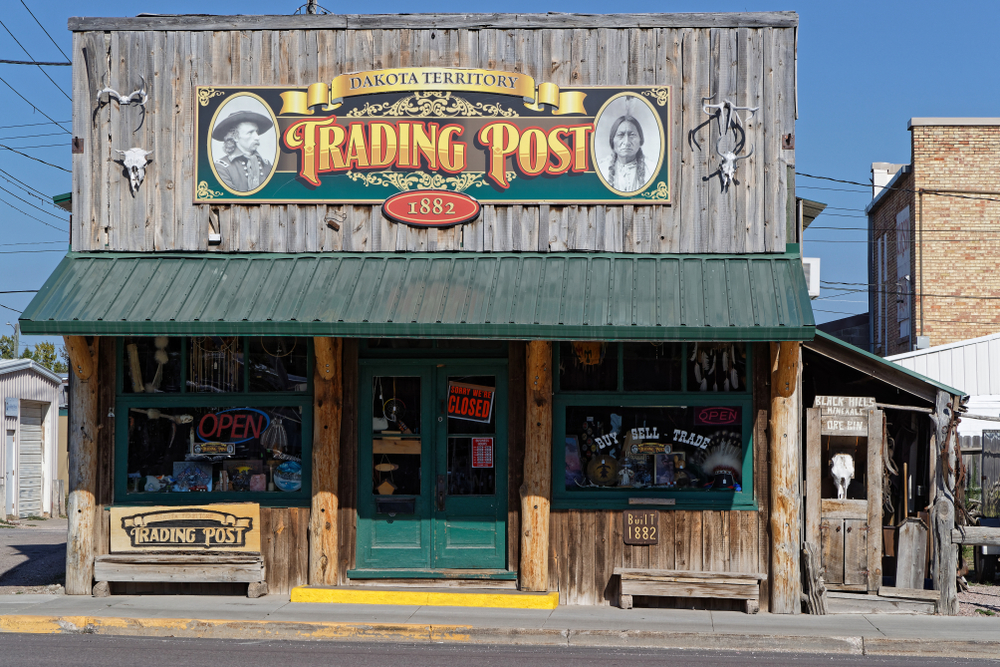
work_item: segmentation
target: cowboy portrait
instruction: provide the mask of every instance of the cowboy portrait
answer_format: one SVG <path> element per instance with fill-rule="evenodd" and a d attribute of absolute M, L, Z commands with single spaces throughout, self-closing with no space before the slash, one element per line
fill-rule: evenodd
<path fill-rule="evenodd" d="M 275 135 L 271 131 L 275 124 L 269 111 L 256 97 L 244 96 L 235 96 L 222 107 L 211 130 L 215 171 L 219 179 L 229 190 L 239 193 L 250 193 L 259 189 L 270 178 L 273 168 L 277 146 Z"/>

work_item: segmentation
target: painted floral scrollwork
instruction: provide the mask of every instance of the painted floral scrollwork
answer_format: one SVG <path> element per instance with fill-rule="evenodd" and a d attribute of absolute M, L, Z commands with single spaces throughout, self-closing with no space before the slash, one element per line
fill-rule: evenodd
<path fill-rule="evenodd" d="M 211 97 L 226 95 L 224 91 L 220 91 L 213 88 L 203 88 L 198 90 L 198 101 L 201 106 L 207 106 Z"/>
<path fill-rule="evenodd" d="M 669 188 L 665 182 L 660 181 L 654 190 L 642 193 L 642 197 L 652 200 L 668 200 L 670 196 Z"/>
<path fill-rule="evenodd" d="M 669 89 L 665 87 L 654 87 L 649 90 L 642 92 L 642 95 L 654 98 L 655 102 L 661 107 L 666 105 L 669 100 Z"/>
<path fill-rule="evenodd" d="M 407 173 L 392 171 L 385 171 L 368 173 L 352 171 L 346 175 L 353 181 L 361 181 L 366 187 L 373 186 L 394 187 L 400 191 L 408 191 L 414 189 L 445 189 L 456 192 L 463 192 L 472 187 L 483 187 L 487 185 L 483 173 L 466 172 L 451 177 L 423 172 L 411 172 Z M 508 181 L 516 177 L 515 172 L 507 172 Z"/>
<path fill-rule="evenodd" d="M 223 192 L 210 189 L 206 181 L 201 181 L 198 185 L 196 194 L 198 199 L 211 199 L 225 194 Z"/>
<path fill-rule="evenodd" d="M 404 116 L 415 117 L 427 116 L 434 117 L 472 117 L 481 116 L 510 118 L 519 116 L 514 109 L 505 108 L 498 104 L 472 103 L 449 92 L 427 91 L 419 91 L 397 101 L 376 104 L 366 103 L 363 107 L 347 112 L 346 117 L 364 117 L 377 116 L 400 117 Z"/>

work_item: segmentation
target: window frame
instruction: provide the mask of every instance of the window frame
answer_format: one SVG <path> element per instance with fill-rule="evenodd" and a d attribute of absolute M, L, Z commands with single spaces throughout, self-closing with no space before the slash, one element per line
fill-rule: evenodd
<path fill-rule="evenodd" d="M 681 391 L 623 391 L 624 342 L 609 342 L 608 345 L 618 345 L 618 382 L 616 391 L 562 391 L 559 386 L 560 345 L 554 345 L 553 435 L 552 508 L 557 510 L 570 509 L 628 509 L 636 506 L 629 503 L 630 498 L 672 499 L 674 504 L 650 505 L 658 509 L 757 510 L 758 506 L 754 493 L 754 481 L 752 344 L 744 342 L 746 353 L 746 379 L 743 390 L 731 392 L 687 391 L 687 369 L 684 365 L 692 343 L 686 341 L 681 348 L 682 358 Z M 567 490 L 565 484 L 566 410 L 571 407 L 583 407 L 678 408 L 692 406 L 731 406 L 740 408 L 743 455 L 743 470 L 740 491 L 691 491 L 656 489 L 623 489 L 615 488 Z"/>
<path fill-rule="evenodd" d="M 306 340 L 307 391 L 253 392 L 248 391 L 250 374 L 245 363 L 243 370 L 243 391 L 219 393 L 186 391 L 188 350 L 192 336 L 170 336 L 181 338 L 181 391 L 173 393 L 125 393 L 125 339 L 134 336 L 118 336 L 116 340 L 115 421 L 114 474 L 113 504 L 133 506 L 168 505 L 203 505 L 219 503 L 252 502 L 264 507 L 308 507 L 311 503 L 314 369 L 313 342 L 311 337 L 297 337 Z M 297 492 L 249 492 L 225 491 L 174 493 L 167 492 L 128 494 L 128 418 L 131 408 L 203 408 L 207 407 L 227 408 L 296 407 L 301 408 L 302 424 L 302 449 L 301 453 L 302 485 Z M 253 336 L 239 336 L 245 360 L 249 359 L 250 340 Z"/>

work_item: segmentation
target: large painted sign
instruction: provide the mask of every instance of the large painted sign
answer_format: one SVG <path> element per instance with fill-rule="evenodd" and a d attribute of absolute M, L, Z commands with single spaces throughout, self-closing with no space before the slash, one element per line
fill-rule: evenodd
<path fill-rule="evenodd" d="M 143 551 L 260 551 L 260 516 L 259 505 L 251 503 L 238 504 L 168 507 L 124 507 L 116 506 L 111 508 L 111 549 L 112 553 Z"/>
<path fill-rule="evenodd" d="M 379 203 L 400 192 L 430 190 L 462 193 L 484 203 L 552 202 L 641 204 L 670 202 L 672 193 L 670 150 L 671 88 L 666 86 L 560 88 L 517 73 L 441 68 L 410 68 L 356 73 L 301 88 L 197 87 L 197 164 L 195 203 Z"/>

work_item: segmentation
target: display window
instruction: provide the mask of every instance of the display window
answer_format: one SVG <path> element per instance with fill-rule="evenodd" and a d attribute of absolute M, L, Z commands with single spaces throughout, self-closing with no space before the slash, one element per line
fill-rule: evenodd
<path fill-rule="evenodd" d="M 275 506 L 303 505 L 309 502 L 311 473 L 310 448 L 312 410 L 311 339 L 294 337 L 130 337 L 119 340 L 119 370 L 116 404 L 116 427 L 115 502 L 146 504 L 179 504 L 245 500 Z"/>
<path fill-rule="evenodd" d="M 557 363 L 559 371 L 554 400 L 554 446 L 553 503 L 556 508 L 607 508 L 609 504 L 626 506 L 634 502 L 706 508 L 753 508 L 752 397 L 747 384 L 748 352 L 746 344 L 688 343 L 562 343 L 558 346 Z"/>

